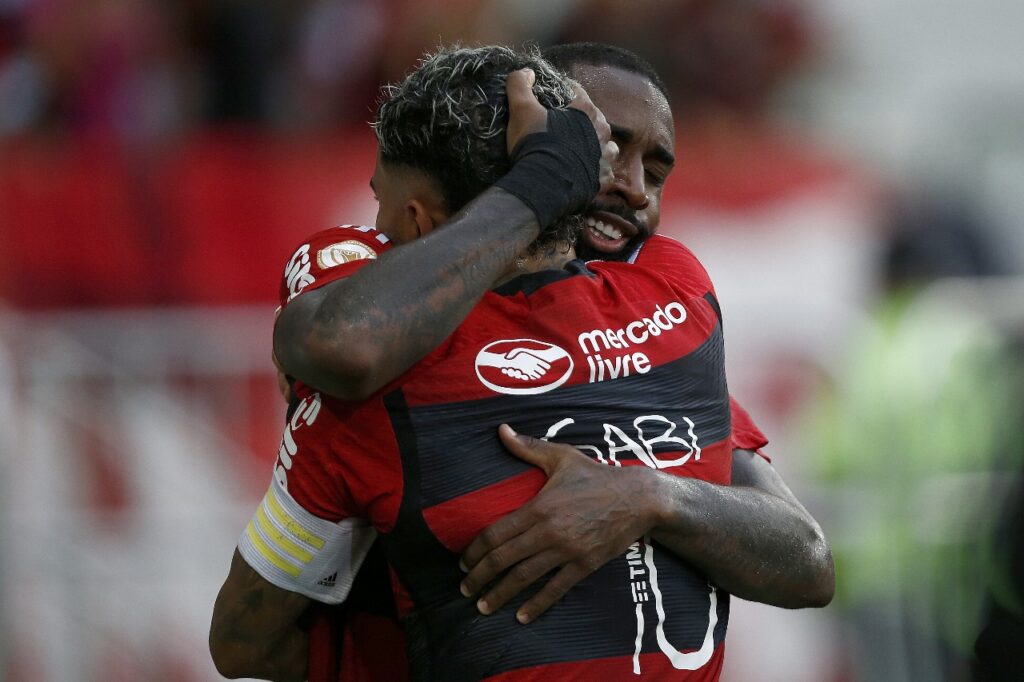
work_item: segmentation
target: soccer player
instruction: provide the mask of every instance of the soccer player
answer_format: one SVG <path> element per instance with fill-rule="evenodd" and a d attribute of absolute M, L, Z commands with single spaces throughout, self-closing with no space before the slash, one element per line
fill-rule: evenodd
<path fill-rule="evenodd" d="M 726 489 L 689 479 L 677 492 L 676 516 L 654 535 L 707 574 L 718 585 L 745 599 L 788 608 L 825 606 L 835 590 L 831 553 L 820 528 L 760 451 L 767 441 L 743 409 L 733 402 L 732 488 Z M 482 598 L 489 613 L 501 607 L 507 600 L 557 567 L 559 573 L 519 609 L 524 619 L 536 618 L 592 568 L 607 560 L 640 509 L 625 510 L 619 516 L 606 512 L 615 499 L 617 469 L 594 469 L 568 447 L 537 442 L 529 460 L 544 468 L 551 481 L 538 497 L 491 528 L 470 546 L 463 561 L 472 570 L 466 580 L 466 591 L 473 595 L 507 571 L 507 575 Z M 606 117 L 619 150 L 612 187 L 599 195 L 587 210 L 586 227 L 576 245 L 576 254 L 583 259 L 628 260 L 641 242 L 659 229 L 662 189 L 675 165 L 673 120 L 665 86 L 652 66 L 632 52 L 608 44 L 574 43 L 546 48 L 544 58 L 579 82 Z"/>
<path fill-rule="evenodd" d="M 741 409 L 734 405 L 733 490 L 692 482 L 693 488 L 681 491 L 674 525 L 686 534 L 682 554 L 702 568 L 713 580 L 745 598 L 786 607 L 820 606 L 829 601 L 834 580 L 828 548 L 819 528 L 767 461 L 753 453 L 767 442 Z M 525 585 L 543 576 L 549 567 L 563 566 L 557 577 L 519 609 L 525 619 L 535 618 L 581 577 L 610 558 L 642 508 L 638 505 L 612 512 L 619 470 L 589 468 L 578 454 L 563 445 L 518 442 L 513 445 L 523 457 L 544 467 L 551 476 L 550 483 L 533 501 L 494 526 L 469 547 L 465 563 L 476 568 L 465 581 L 468 594 L 519 561 L 519 565 L 482 600 L 486 611 L 493 612 Z M 588 213 L 588 227 L 577 245 L 578 252 L 594 258 L 626 259 L 638 243 L 658 229 L 661 189 L 674 164 L 672 121 L 663 85 L 654 69 L 630 52 L 609 45 L 575 44 L 550 48 L 546 52 L 552 62 L 585 84 L 607 114 L 621 151 L 616 163 L 614 184 L 596 200 Z M 396 658 L 375 656 L 365 643 L 346 650 L 344 664 L 360 666 L 359 654 L 393 665 Z M 383 626 L 378 620 L 360 623 L 362 628 Z"/>
<path fill-rule="evenodd" d="M 329 603 L 343 599 L 370 537 L 355 519 L 367 518 L 381 531 L 401 586 L 415 674 L 423 679 L 525 679 L 679 674 L 681 679 L 718 679 L 729 598 L 685 562 L 639 537 L 670 515 L 675 479 L 687 475 L 727 484 L 731 466 L 731 440 L 720 321 L 712 287 L 694 256 L 672 240 L 651 239 L 633 265 L 571 262 L 559 218 L 593 196 L 600 147 L 578 113 L 544 112 L 520 70 L 508 76 L 510 146 L 526 131 L 548 129 L 525 137 L 508 174 L 500 132 L 505 114 L 496 95 L 503 75 L 524 61 L 501 48 L 440 54 L 424 63 L 382 106 L 378 120 L 380 155 L 372 183 L 380 201 L 378 227 L 401 242 L 426 234 L 362 267 L 388 248 L 389 238 L 368 228 L 341 228 L 316 235 L 298 250 L 288 267 L 282 320 L 309 315 L 314 326 L 346 321 L 344 368 L 321 385 L 349 400 L 331 398 L 300 383 L 271 488 L 243 536 L 215 610 L 210 646 L 220 669 L 234 675 L 254 674 L 247 666 L 256 653 L 299 665 L 303 641 L 295 622 L 313 597 Z M 625 504 L 648 507 L 613 560 L 594 570 L 546 616 L 523 626 L 511 618 L 482 618 L 460 592 L 459 553 L 482 527 L 532 498 L 544 481 L 539 471 L 503 454 L 492 430 L 497 415 L 513 414 L 519 429 L 586 446 L 603 465 L 620 467 Z M 567 102 L 566 87 L 541 61 L 529 60 L 549 106 Z M 394 296 L 378 287 L 395 276 L 408 286 Z M 500 232 L 502 249 L 481 245 Z M 415 336 L 394 338 L 395 331 L 411 327 Z M 542 241 L 523 254 L 542 226 Z M 517 437 L 506 427 L 502 438 L 513 445 Z"/>
<path fill-rule="evenodd" d="M 773 605 L 794 608 L 827 605 L 833 592 L 834 576 L 829 548 L 820 529 L 767 460 L 755 452 L 767 442 L 740 406 L 733 404 L 732 490 L 687 480 L 688 488 L 676 490 L 676 515 L 661 531 L 675 536 L 667 544 L 736 596 Z M 546 471 L 552 480 L 536 499 L 489 529 L 469 547 L 463 561 L 470 570 L 463 588 L 471 596 L 507 572 L 480 600 L 484 612 L 494 612 L 519 591 L 558 568 L 556 575 L 519 610 L 524 619 L 536 618 L 587 573 L 613 557 L 644 510 L 639 504 L 615 513 L 610 512 L 617 497 L 618 469 L 596 469 L 569 448 L 546 443 L 517 444 L 517 452 Z M 609 45 L 581 43 L 549 47 L 544 53 L 550 61 L 584 85 L 607 118 L 620 151 L 615 163 L 614 182 L 587 208 L 586 227 L 576 245 L 577 254 L 589 259 L 627 260 L 659 226 L 662 189 L 675 164 L 673 122 L 664 84 L 651 66 L 631 52 Z M 328 349 L 318 354 L 323 363 L 295 369 L 316 386 L 326 380 L 332 357 Z M 279 346 L 286 354 L 300 339 L 311 340 L 301 325 L 278 329 Z"/>

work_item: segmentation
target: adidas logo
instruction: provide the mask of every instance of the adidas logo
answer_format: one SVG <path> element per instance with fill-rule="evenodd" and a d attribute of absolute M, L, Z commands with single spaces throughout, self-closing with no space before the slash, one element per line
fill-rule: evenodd
<path fill-rule="evenodd" d="M 337 572 L 336 572 L 318 581 L 317 585 L 328 587 L 334 587 L 336 583 L 337 576 Z"/>

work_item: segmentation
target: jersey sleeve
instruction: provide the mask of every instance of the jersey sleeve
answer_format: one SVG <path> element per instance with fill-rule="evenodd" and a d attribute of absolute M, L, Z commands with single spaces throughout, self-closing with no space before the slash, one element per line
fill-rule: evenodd
<path fill-rule="evenodd" d="M 673 239 L 659 235 L 654 235 L 645 241 L 638 249 L 631 259 L 633 263 L 654 271 L 690 296 L 704 297 L 710 294 L 715 301 L 713 305 L 717 308 L 717 298 L 712 281 L 706 270 L 695 255 L 683 244 Z"/>
<path fill-rule="evenodd" d="M 239 539 L 238 548 L 245 561 L 266 580 L 283 589 L 299 593 L 323 603 L 336 604 L 345 600 L 358 570 L 376 537 L 376 533 L 349 495 L 340 474 L 334 467 L 332 435 L 337 423 L 331 411 L 323 408 L 321 394 L 309 392 L 299 403 L 286 424 L 270 487 Z"/>
<path fill-rule="evenodd" d="M 279 304 L 284 306 L 302 292 L 316 289 L 329 283 L 352 275 L 392 246 L 388 238 L 373 228 L 364 226 L 341 225 L 315 233 L 306 239 L 295 251 L 285 266 L 279 290 Z"/>
<path fill-rule="evenodd" d="M 633 256 L 634 263 L 654 270 L 676 287 L 693 296 L 704 298 L 714 309 L 721 322 L 722 315 L 713 284 L 706 270 L 693 253 L 681 243 L 666 237 L 655 235 L 648 239 Z M 754 451 L 766 460 L 771 461 L 761 450 L 769 441 L 743 407 L 730 396 L 730 405 L 732 428 L 731 436 L 733 448 Z"/>
<path fill-rule="evenodd" d="M 772 460 L 760 450 L 769 442 L 767 438 L 754 422 L 747 411 L 730 395 L 730 405 L 732 430 L 731 434 L 733 449 L 749 450 L 755 452 L 766 460 Z"/>

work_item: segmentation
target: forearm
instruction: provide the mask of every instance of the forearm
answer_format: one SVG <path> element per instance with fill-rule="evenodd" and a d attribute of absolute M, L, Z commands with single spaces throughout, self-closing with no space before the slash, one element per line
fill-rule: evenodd
<path fill-rule="evenodd" d="M 650 533 L 653 538 L 706 574 L 714 584 L 741 598 L 787 608 L 825 606 L 832 598 L 834 578 L 831 554 L 820 527 L 799 503 L 759 489 L 740 485 L 722 486 L 701 481 L 658 474 L 658 483 L 651 499 L 658 508 L 656 525 Z"/>
<path fill-rule="evenodd" d="M 450 335 L 478 301 L 540 232 L 534 212 L 518 199 L 497 187 L 484 192 L 437 231 L 389 252 L 351 277 L 295 299 L 282 313 L 275 330 L 274 347 L 278 358 L 287 372 L 306 383 L 343 398 L 362 399 L 401 374 Z"/>
<path fill-rule="evenodd" d="M 283 682 L 305 680 L 307 667 L 308 635 L 299 627 L 299 620 L 311 601 L 302 595 L 287 592 L 268 583 L 250 568 L 236 551 L 232 560 L 231 571 L 215 602 L 209 640 L 211 654 L 219 673 L 230 678 L 252 677 Z"/>
<path fill-rule="evenodd" d="M 269 680 L 276 682 L 301 682 L 307 679 L 308 653 L 308 634 L 294 626 L 284 633 L 273 648 L 267 649 L 259 645 L 239 643 L 227 644 L 221 658 L 216 660 L 218 669 L 224 676 L 232 679 L 243 678 L 251 678 Z"/>

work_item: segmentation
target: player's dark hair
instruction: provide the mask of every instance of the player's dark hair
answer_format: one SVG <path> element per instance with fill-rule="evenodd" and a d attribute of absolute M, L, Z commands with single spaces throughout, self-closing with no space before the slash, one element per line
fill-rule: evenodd
<path fill-rule="evenodd" d="M 505 81 L 510 72 L 527 67 L 534 71 L 536 78 L 533 90 L 541 104 L 549 108 L 564 108 L 575 98 L 571 80 L 546 62 L 534 46 L 519 51 L 503 46 L 468 48 L 455 46 L 440 49 L 424 57 L 414 71 L 398 84 L 385 87 L 373 126 L 378 140 L 381 160 L 424 171 L 437 181 L 448 212 L 453 214 L 508 172 L 511 166 L 506 145 L 508 111 Z M 582 225 L 581 217 L 575 216 L 556 222 L 544 230 L 534 248 L 553 246 L 558 241 L 572 242 Z"/>
<path fill-rule="evenodd" d="M 669 100 L 667 87 L 655 69 L 647 60 L 628 50 L 614 45 L 588 42 L 578 42 L 550 46 L 542 50 L 542 55 L 550 64 L 572 76 L 573 67 L 578 65 L 603 66 L 616 67 L 645 77 Z"/>

